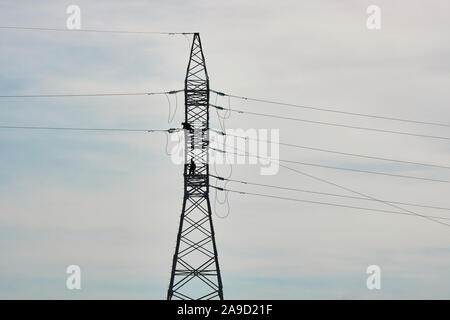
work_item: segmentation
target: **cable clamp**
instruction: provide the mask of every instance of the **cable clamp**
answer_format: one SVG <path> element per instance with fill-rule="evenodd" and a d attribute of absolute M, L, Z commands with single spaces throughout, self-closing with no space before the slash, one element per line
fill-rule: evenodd
<path fill-rule="evenodd" d="M 227 134 L 225 132 L 213 129 L 212 128 L 213 131 L 221 135 L 225 136 Z"/>

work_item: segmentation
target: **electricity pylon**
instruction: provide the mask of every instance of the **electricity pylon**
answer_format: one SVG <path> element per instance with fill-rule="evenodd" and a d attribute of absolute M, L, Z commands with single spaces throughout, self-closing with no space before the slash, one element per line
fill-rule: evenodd
<path fill-rule="evenodd" d="M 209 145 L 209 80 L 199 34 L 194 34 L 185 81 L 185 122 L 183 123 L 185 142 L 184 187 L 184 196 L 176 245 L 167 297 L 168 300 L 175 299 L 223 299 L 223 292 L 213 225 L 211 207 L 209 197 L 209 155 L 208 151 Z"/>

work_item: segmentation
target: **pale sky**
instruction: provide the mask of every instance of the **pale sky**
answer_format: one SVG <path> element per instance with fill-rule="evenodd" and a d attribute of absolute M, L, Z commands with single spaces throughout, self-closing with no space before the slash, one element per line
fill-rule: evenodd
<path fill-rule="evenodd" d="M 38 1 L 0 1 L 0 26 L 66 28 L 66 7 L 74 3 L 81 8 L 81 27 L 87 29 L 188 32 L 200 32 L 212 89 L 232 94 L 346 111 L 450 124 L 450 45 L 448 41 L 450 3 L 443 1 L 369 1 L 357 0 L 335 1 Z M 174 164 L 165 152 L 166 139 L 163 133 L 29 131 L 0 129 L 0 298 L 86 298 L 165 299 L 183 196 L 182 166 Z M 213 213 L 225 299 L 360 299 L 450 298 L 450 228 L 423 218 L 376 213 L 230 193 L 230 215 L 220 220 L 227 208 L 217 204 Z M 183 88 L 191 38 L 182 36 L 78 33 L 0 29 L 0 95 L 30 94 L 167 91 Z M 168 106 L 165 96 L 81 97 L 26 99 L 0 98 L 0 125 L 78 127 L 147 128 L 160 129 L 179 127 L 183 117 L 183 95 L 178 94 L 178 109 L 173 122 L 167 124 Z M 280 141 L 337 151 L 450 166 L 449 141 L 323 126 L 233 113 L 226 123 L 227 128 L 279 129 Z M 380 199 L 450 207 L 450 184 L 348 172 L 290 164 L 294 168 Z M 244 110 L 343 124 L 450 137 L 450 128 L 348 116 L 231 99 L 230 105 Z M 450 170 L 350 157 L 280 146 L 280 158 L 333 166 L 450 180 Z M 232 179 L 317 191 L 353 195 L 281 168 L 275 176 L 262 176 L 257 165 L 234 165 Z M 387 210 L 394 208 L 367 201 L 343 199 L 229 183 L 229 189 Z M 66 267 L 79 264 L 82 272 L 82 290 L 66 290 Z M 366 8 L 373 3 L 381 8 L 381 30 L 366 29 Z M 381 290 L 366 289 L 366 267 L 377 264 L 381 269 Z M 450 211 L 411 207 L 417 214 L 450 216 Z M 220 128 L 214 108 L 210 127 Z M 227 175 L 228 167 L 218 167 L 218 175 Z M 219 96 L 218 103 L 228 105 L 228 99 Z"/>

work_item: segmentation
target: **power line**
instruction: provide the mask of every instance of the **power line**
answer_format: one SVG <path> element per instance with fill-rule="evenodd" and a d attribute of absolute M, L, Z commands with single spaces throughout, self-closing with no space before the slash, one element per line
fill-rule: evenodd
<path fill-rule="evenodd" d="M 271 185 L 245 181 L 226 178 L 221 177 L 210 174 L 213 177 L 219 180 L 226 181 L 234 182 L 246 185 L 250 185 L 266 187 L 283 190 L 296 191 L 304 193 L 323 195 L 344 198 L 360 200 L 372 201 L 374 200 L 368 199 L 363 197 L 349 196 L 338 194 L 317 191 L 302 189 L 287 187 Z M 388 203 L 389 203 L 427 208 L 434 209 L 450 211 L 450 208 L 434 206 L 404 202 L 393 201 L 387 200 L 383 200 Z"/>
<path fill-rule="evenodd" d="M 274 198 L 276 199 L 294 201 L 315 204 L 324 205 L 338 207 L 369 211 L 385 213 L 405 215 L 414 216 L 414 214 L 406 213 L 403 212 L 386 210 L 369 208 L 365 207 L 354 206 L 339 204 L 326 202 L 316 201 L 301 199 L 286 197 L 277 196 L 257 193 L 247 192 L 218 187 L 210 185 L 211 187 L 221 191 L 227 192 L 231 192 L 240 194 L 245 195 L 251 195 L 270 198 Z M 450 220 L 450 218 L 446 217 L 434 216 L 423 216 L 426 217 L 433 218 L 435 219 Z"/>
<path fill-rule="evenodd" d="M 136 96 L 155 95 L 170 94 L 174 94 L 184 91 L 182 90 L 171 90 L 173 91 L 157 92 L 139 92 L 117 93 L 93 93 L 71 94 L 41 94 L 19 95 L 0 95 L 0 98 L 40 98 L 75 97 L 92 97 L 115 96 Z"/>
<path fill-rule="evenodd" d="M 442 165 L 426 163 L 412 161 L 400 160 L 396 159 L 365 155 L 345 152 L 319 148 L 287 143 L 281 142 L 277 142 L 270 140 L 257 139 L 249 137 L 244 136 L 240 136 L 227 133 L 213 129 L 209 129 L 215 132 L 222 135 L 226 135 L 239 138 L 246 140 L 260 141 L 265 142 L 286 146 L 304 149 L 323 152 L 336 154 L 357 157 L 371 159 L 376 160 L 389 161 L 393 162 L 409 164 L 441 168 L 446 169 L 450 169 L 450 166 L 446 166 Z"/>
<path fill-rule="evenodd" d="M 91 29 L 72 29 L 58 28 L 36 27 L 12 26 L 0 26 L 0 29 L 24 30 L 45 31 L 71 32 L 104 33 L 127 34 L 148 34 L 171 35 L 192 35 L 196 32 L 170 32 L 148 31 L 139 31 L 117 30 Z"/>
<path fill-rule="evenodd" d="M 402 211 L 416 215 L 417 217 L 421 217 L 436 223 L 441 224 L 447 227 L 450 227 L 450 224 L 445 223 L 428 216 L 420 214 L 416 212 L 382 200 L 369 195 L 341 185 L 328 180 L 299 170 L 282 164 L 278 165 L 289 170 L 307 177 L 321 182 L 338 188 L 345 191 L 373 200 L 394 208 L 402 210 Z M 269 157 L 263 157 L 267 160 L 273 163 L 273 159 Z M 237 148 L 233 148 L 238 151 L 242 151 Z"/>
<path fill-rule="evenodd" d="M 285 168 L 289 170 L 318 181 L 331 185 L 343 190 L 365 197 L 370 200 L 376 201 L 386 205 L 394 208 L 399 209 L 405 212 L 416 215 L 417 217 L 421 217 L 429 220 L 433 222 L 441 224 L 447 227 L 450 227 L 450 224 L 445 223 L 438 220 L 436 220 L 432 217 L 420 214 L 414 211 L 404 208 L 392 203 L 387 202 L 383 200 L 373 197 L 369 195 L 341 185 L 333 182 L 304 172 L 297 169 L 293 168 L 280 164 L 280 166 Z"/>
<path fill-rule="evenodd" d="M 326 179 L 321 178 L 287 166 L 279 164 L 280 166 L 297 173 L 315 180 L 331 185 L 343 190 L 365 197 L 368 199 L 379 202 L 386 205 L 394 208 L 399 209 L 405 212 L 416 215 L 417 217 L 421 217 L 431 221 L 437 223 L 441 224 L 447 227 L 450 227 L 450 224 L 445 223 L 438 220 L 436 220 L 432 217 L 420 214 L 414 211 L 404 208 L 392 203 L 387 202 L 369 195 L 341 185 L 333 182 Z"/>
<path fill-rule="evenodd" d="M 148 133 L 157 132 L 167 132 L 171 133 L 176 132 L 182 130 L 177 128 L 163 129 L 143 129 L 121 128 L 97 128 L 75 127 L 58 127 L 36 126 L 8 126 L 0 125 L 0 129 L 15 129 L 38 130 L 55 130 L 78 131 L 107 131 L 130 132 L 150 132 Z"/>
<path fill-rule="evenodd" d="M 428 216 L 420 214 L 416 212 L 385 201 L 355 190 L 351 188 L 343 186 L 337 183 L 316 176 L 299 170 L 282 164 L 278 164 L 282 167 L 294 172 L 323 183 L 333 186 L 345 191 L 350 192 L 357 195 L 362 196 L 368 199 L 379 202 L 386 205 L 394 208 L 399 209 L 405 212 L 416 215 L 417 217 L 421 217 L 431 221 L 445 226 L 450 228 L 450 224 L 445 223 Z M 266 160 L 273 161 L 273 159 L 269 157 L 264 157 Z M 234 149 L 238 151 L 243 151 L 236 148 Z"/>
<path fill-rule="evenodd" d="M 364 130 L 369 131 L 386 133 L 411 136 L 426 138 L 441 139 L 446 140 L 450 140 L 450 137 L 437 136 L 398 131 L 389 130 L 374 128 L 365 127 L 348 125 L 336 123 L 319 121 L 290 117 L 276 115 L 263 113 L 259 113 L 247 111 L 237 109 L 225 108 L 211 104 L 209 105 L 220 110 L 228 110 L 236 113 L 245 114 L 275 118 L 279 119 L 296 121 L 301 122 L 323 125 L 330 126 L 347 128 L 352 129 Z"/>
<path fill-rule="evenodd" d="M 394 177 L 400 178 L 404 178 L 420 180 L 443 183 L 450 183 L 450 180 L 445 180 L 429 178 L 415 176 L 395 174 L 383 172 L 365 170 L 349 168 L 340 167 L 311 163 L 304 162 L 292 160 L 283 159 L 279 159 L 276 161 L 282 162 L 299 164 L 307 166 L 310 166 L 330 169 L 339 170 L 370 174 L 389 176 Z M 258 158 L 262 158 L 260 156 L 247 154 L 249 153 L 240 154 L 233 152 L 211 148 L 212 149 L 219 152 L 223 152 L 240 156 L 245 155 Z"/>
<path fill-rule="evenodd" d="M 279 102 L 263 99 L 253 98 L 247 97 L 228 94 L 222 92 L 216 91 L 211 89 L 210 91 L 222 96 L 226 96 L 235 98 L 239 99 L 273 104 L 290 107 L 300 108 L 314 110 L 318 111 L 336 113 L 364 117 L 396 121 L 411 123 L 437 126 L 446 127 L 450 127 L 450 124 L 443 123 L 437 122 L 430 122 L 418 120 L 400 118 L 389 116 L 384 116 L 368 114 L 352 112 L 339 110 L 320 107 L 307 106 L 303 105 L 287 103 Z"/>

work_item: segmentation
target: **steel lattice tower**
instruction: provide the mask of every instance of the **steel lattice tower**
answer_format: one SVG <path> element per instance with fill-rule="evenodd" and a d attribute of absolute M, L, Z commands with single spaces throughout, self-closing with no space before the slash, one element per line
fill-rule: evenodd
<path fill-rule="evenodd" d="M 208 151 L 209 145 L 209 81 L 199 34 L 194 34 L 185 81 L 185 121 L 184 125 L 185 149 L 184 182 L 184 196 L 176 245 L 167 297 L 168 300 L 175 299 L 223 299 L 222 283 L 218 260 L 209 196 L 209 155 Z M 191 161 L 195 162 L 195 172 L 191 171 Z"/>

